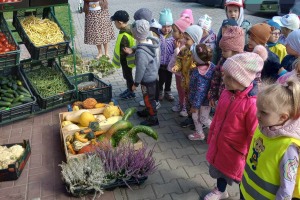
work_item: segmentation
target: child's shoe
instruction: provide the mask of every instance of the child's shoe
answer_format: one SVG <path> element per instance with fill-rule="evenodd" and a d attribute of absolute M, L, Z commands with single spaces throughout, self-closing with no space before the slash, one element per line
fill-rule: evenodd
<path fill-rule="evenodd" d="M 182 106 L 179 102 L 178 104 L 172 107 L 172 111 L 176 112 L 180 112 L 182 108 Z"/>
<path fill-rule="evenodd" d="M 183 127 L 184 128 L 194 125 L 194 122 L 192 118 L 190 117 L 189 117 L 184 120 L 186 121 L 184 121 L 180 124 L 182 128 Z"/>
<path fill-rule="evenodd" d="M 144 121 L 139 124 L 144 126 L 148 126 L 152 127 L 150 126 L 155 126 L 159 125 L 159 122 L 157 116 L 153 116 L 149 115 L 149 117 Z"/>
<path fill-rule="evenodd" d="M 161 109 L 161 105 L 159 101 L 156 101 L 156 109 L 157 111 L 160 107 Z"/>
<path fill-rule="evenodd" d="M 220 192 L 216 186 L 213 191 L 212 191 L 208 194 L 205 196 L 204 200 L 212 200 L 227 199 L 229 197 L 228 193 L 225 189 L 225 192 Z"/>
<path fill-rule="evenodd" d="M 163 91 L 159 91 L 159 100 L 162 101 L 163 99 Z"/>
<path fill-rule="evenodd" d="M 185 107 L 183 107 L 181 113 L 180 111 L 180 116 L 183 117 L 187 117 L 188 115 L 188 113 Z"/>
<path fill-rule="evenodd" d="M 204 140 L 205 139 L 205 135 L 202 133 L 198 134 L 200 133 L 196 132 L 194 133 L 189 135 L 188 138 L 191 140 Z"/>
<path fill-rule="evenodd" d="M 145 109 L 141 111 L 137 111 L 137 115 L 140 117 L 146 118 L 147 117 L 150 115 L 148 108 L 145 108 Z"/>
<path fill-rule="evenodd" d="M 168 100 L 169 101 L 174 101 L 174 98 L 171 92 L 169 91 L 170 92 L 165 92 L 164 98 Z"/>
<path fill-rule="evenodd" d="M 128 92 L 129 94 L 129 90 L 127 89 L 118 95 L 121 97 L 127 94 Z"/>
<path fill-rule="evenodd" d="M 146 106 L 144 100 L 141 100 L 139 103 L 140 106 L 145 107 Z"/>
<path fill-rule="evenodd" d="M 121 98 L 124 100 L 128 100 L 134 98 L 136 98 L 136 94 L 133 92 L 128 92 L 128 93 L 122 96 Z"/>

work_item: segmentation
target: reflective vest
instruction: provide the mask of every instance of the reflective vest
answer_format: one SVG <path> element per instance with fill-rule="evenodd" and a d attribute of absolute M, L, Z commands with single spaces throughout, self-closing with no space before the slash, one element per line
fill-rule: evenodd
<path fill-rule="evenodd" d="M 120 60 L 120 47 L 121 41 L 124 35 L 127 36 L 127 37 L 129 41 L 129 48 L 135 46 L 135 41 L 132 35 L 131 35 L 127 33 L 123 33 L 118 35 L 118 39 L 115 46 L 114 54 L 112 62 L 112 65 L 117 68 L 120 68 L 121 65 Z M 133 68 L 135 67 L 134 60 L 134 54 L 128 54 L 126 58 L 128 66 L 128 67 Z"/>
<path fill-rule="evenodd" d="M 269 138 L 263 135 L 257 127 L 253 137 L 247 158 L 242 180 L 241 185 L 241 191 L 243 195 L 246 200 L 274 200 L 277 192 L 280 186 L 280 163 L 282 158 L 289 146 L 293 143 L 300 146 L 300 140 L 283 136 L 274 138 Z M 297 176 L 297 172 L 299 169 L 294 169 L 293 166 L 297 161 L 296 158 L 287 162 L 284 167 L 284 175 L 286 179 L 292 179 L 296 176 L 296 183 L 293 196 L 295 198 L 299 198 L 299 176 Z"/>

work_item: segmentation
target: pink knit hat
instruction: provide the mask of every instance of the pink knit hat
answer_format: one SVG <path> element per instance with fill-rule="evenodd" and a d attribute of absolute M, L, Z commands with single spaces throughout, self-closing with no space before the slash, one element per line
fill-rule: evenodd
<path fill-rule="evenodd" d="M 241 27 L 236 26 L 232 26 L 232 27 L 227 28 L 222 37 L 219 44 L 220 48 L 225 50 L 229 50 L 237 52 L 242 53 L 244 52 L 245 40 L 245 32 L 243 28 Z"/>
<path fill-rule="evenodd" d="M 191 25 L 191 22 L 189 17 L 181 17 L 181 18 L 174 22 L 174 23 L 178 29 L 179 29 L 181 33 L 184 33 L 187 28 Z"/>
<path fill-rule="evenodd" d="M 259 45 L 254 48 L 253 52 L 249 52 L 235 55 L 234 56 L 227 59 L 223 65 L 222 69 L 225 73 L 225 71 L 229 74 L 238 82 L 245 87 L 248 87 L 255 78 L 256 77 L 256 73 L 260 72 L 263 68 L 264 64 L 264 61 L 267 59 L 268 53 L 265 47 L 261 45 Z"/>
<path fill-rule="evenodd" d="M 181 17 L 186 17 L 190 18 L 190 22 L 192 26 L 194 23 L 192 10 L 191 9 L 187 9 L 185 10 L 181 13 Z"/>

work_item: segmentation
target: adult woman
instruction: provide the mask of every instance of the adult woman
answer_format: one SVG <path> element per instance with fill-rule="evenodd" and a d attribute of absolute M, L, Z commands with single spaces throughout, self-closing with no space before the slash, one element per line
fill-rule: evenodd
<path fill-rule="evenodd" d="M 110 15 L 108 11 L 108 5 L 107 0 L 84 0 L 84 7 L 83 9 L 86 15 L 85 16 L 85 34 L 84 43 L 90 45 L 96 45 L 98 49 L 99 53 L 96 57 L 96 59 L 98 59 L 103 56 L 102 48 L 102 44 L 104 47 L 106 56 L 109 57 L 109 42 L 114 39 L 114 32 L 113 28 L 112 23 L 110 20 Z"/>

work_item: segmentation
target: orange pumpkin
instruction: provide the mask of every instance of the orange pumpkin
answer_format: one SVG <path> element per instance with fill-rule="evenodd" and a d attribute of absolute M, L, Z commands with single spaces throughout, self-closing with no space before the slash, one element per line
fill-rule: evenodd
<path fill-rule="evenodd" d="M 97 103 L 97 101 L 93 98 L 89 98 L 84 101 L 83 102 L 83 107 L 87 109 L 93 109 Z"/>
<path fill-rule="evenodd" d="M 74 106 L 78 106 L 80 108 L 78 109 L 83 109 L 83 102 L 79 101 L 77 101 L 73 103 L 72 106 L 72 110 Z"/>
<path fill-rule="evenodd" d="M 96 149 L 94 145 L 86 145 L 88 146 L 84 146 L 78 153 L 79 154 L 89 153 L 95 151 L 96 151 Z"/>

